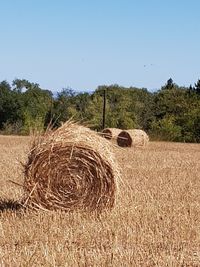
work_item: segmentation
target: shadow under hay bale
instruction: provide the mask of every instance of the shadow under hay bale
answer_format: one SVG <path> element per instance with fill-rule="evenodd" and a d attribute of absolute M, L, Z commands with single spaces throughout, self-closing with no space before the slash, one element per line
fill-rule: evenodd
<path fill-rule="evenodd" d="M 122 130 L 117 128 L 106 128 L 102 131 L 103 137 L 107 138 L 105 139 L 110 139 L 108 140 L 115 138 L 117 139 L 117 137 Z"/>
<path fill-rule="evenodd" d="M 60 209 L 66 211 L 80 209 L 89 211 L 107 209 L 112 208 L 115 202 L 119 172 L 117 164 L 114 159 L 112 151 L 112 147 L 106 140 L 102 138 L 95 132 L 85 127 L 69 122 L 67 122 L 55 131 L 48 133 L 34 141 L 33 146 L 29 154 L 27 163 L 25 166 L 25 175 L 24 186 L 26 197 L 25 203 L 32 207 L 50 210 L 55 210 Z"/>
<path fill-rule="evenodd" d="M 138 129 L 130 129 L 132 130 L 127 130 L 121 131 L 117 138 L 117 144 L 122 147 L 133 147 L 131 146 L 140 147 L 144 147 L 148 144 L 149 140 L 149 138 L 147 134 L 142 130 Z"/>

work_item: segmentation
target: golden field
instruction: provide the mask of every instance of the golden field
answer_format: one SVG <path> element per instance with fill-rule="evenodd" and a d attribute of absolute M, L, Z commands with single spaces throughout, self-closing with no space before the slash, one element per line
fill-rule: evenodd
<path fill-rule="evenodd" d="M 97 218 L 94 214 L 51 212 L 37 211 L 39 212 L 22 211 L 14 201 L 20 201 L 23 194 L 23 188 L 14 184 L 8 180 L 23 184 L 23 170 L 20 163 L 26 160 L 30 137 L 18 137 L 0 136 L 0 263 L 0 267 L 31 266 L 83 266 L 87 267 L 92 266 L 175 266 L 189 267 L 200 266 L 200 144 L 190 144 L 159 142 L 150 142 L 147 148 L 125 149 L 115 148 L 116 156 L 122 169 L 122 183 L 116 206 L 111 212 L 103 214 Z"/>

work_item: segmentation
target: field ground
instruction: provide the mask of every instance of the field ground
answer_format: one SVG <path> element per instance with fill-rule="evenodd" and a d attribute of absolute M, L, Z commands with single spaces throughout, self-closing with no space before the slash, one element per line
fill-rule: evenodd
<path fill-rule="evenodd" d="M 20 162 L 26 160 L 29 138 L 25 137 L 16 137 L 0 136 L 0 260 L 0 266 L 76 266 L 150 266 L 176 266 L 189 267 L 200 266 L 200 144 L 189 144 L 158 142 L 151 142 L 146 149 L 123 149 L 115 148 L 116 155 L 122 168 L 123 185 L 121 185 L 118 201 L 113 211 L 107 214 L 102 214 L 98 219 L 93 215 L 77 213 L 45 212 L 25 212 L 17 210 L 18 206 L 11 203 L 14 200 L 18 201 L 23 196 L 22 188 L 10 182 L 9 180 L 22 184 L 24 179 Z"/>

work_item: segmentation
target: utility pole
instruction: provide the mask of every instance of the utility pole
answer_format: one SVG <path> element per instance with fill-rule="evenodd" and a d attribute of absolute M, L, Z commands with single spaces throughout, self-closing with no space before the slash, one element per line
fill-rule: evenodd
<path fill-rule="evenodd" d="M 103 99 L 103 116 L 102 125 L 102 129 L 106 128 L 105 127 L 105 123 L 106 111 L 106 91 L 104 88 Z"/>

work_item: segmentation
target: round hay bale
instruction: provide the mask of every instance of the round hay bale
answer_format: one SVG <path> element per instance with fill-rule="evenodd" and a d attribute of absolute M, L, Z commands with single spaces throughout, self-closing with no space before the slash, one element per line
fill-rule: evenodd
<path fill-rule="evenodd" d="M 117 138 L 117 137 L 122 130 L 117 128 L 105 128 L 102 132 L 104 137 L 106 137 L 104 138 L 111 140 L 109 139 Z"/>
<path fill-rule="evenodd" d="M 147 145 L 149 141 L 149 137 L 148 136 L 143 130 L 137 129 L 130 129 L 132 130 L 127 130 L 121 131 L 121 132 L 118 136 L 117 141 L 118 145 L 122 147 L 129 147 L 134 146 L 139 147 L 143 147 Z"/>
<path fill-rule="evenodd" d="M 46 134 L 35 141 L 28 157 L 28 160 L 25 166 L 25 174 L 24 187 L 26 195 L 26 199 L 25 203 L 34 207 L 50 210 L 55 210 L 60 209 L 66 211 L 80 209 L 91 211 L 96 210 L 100 211 L 105 208 L 110 208 L 114 205 L 116 197 L 118 178 L 120 173 L 112 151 L 112 147 L 108 141 L 102 138 L 95 132 L 85 127 L 69 122 L 67 122 L 55 131 Z"/>

